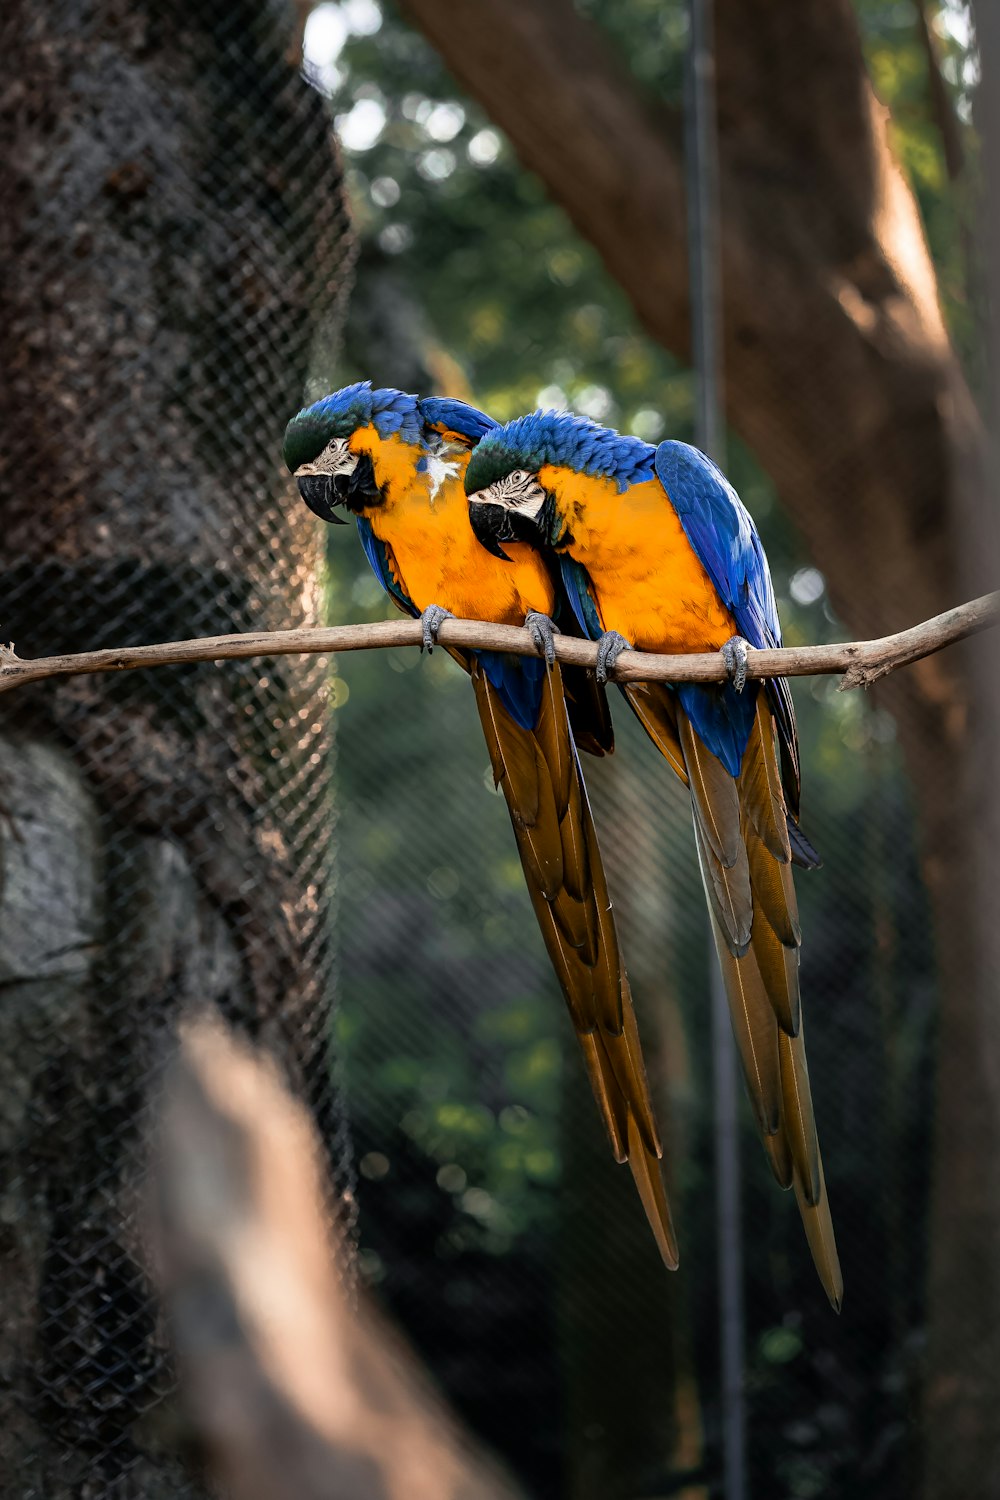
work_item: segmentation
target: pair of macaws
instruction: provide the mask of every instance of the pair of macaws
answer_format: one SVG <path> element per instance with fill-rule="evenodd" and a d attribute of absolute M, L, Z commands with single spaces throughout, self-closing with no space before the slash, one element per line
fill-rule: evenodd
<path fill-rule="evenodd" d="M 759 1131 L 778 1183 L 793 1188 L 817 1269 L 831 1303 L 840 1310 L 842 1283 L 815 1128 L 804 1049 L 798 979 L 800 935 L 791 866 L 819 863 L 798 824 L 799 774 L 796 727 L 788 686 L 781 678 L 746 684 L 746 648 L 780 646 L 780 626 L 766 559 L 750 516 L 720 471 L 698 450 L 671 440 L 654 447 L 567 413 L 539 412 L 501 426 L 464 402 L 409 395 L 363 382 L 337 391 L 299 412 L 287 426 L 283 454 L 307 505 L 327 522 L 341 522 L 337 507 L 353 513 L 371 568 L 398 608 L 423 621 L 424 643 L 430 647 L 447 615 L 529 627 L 538 656 L 450 650 L 471 677 L 495 778 L 506 799 L 532 904 L 572 1019 L 615 1157 L 628 1162 L 663 1260 L 676 1268 L 677 1243 L 659 1166 L 661 1151 L 630 994 L 577 747 L 601 756 L 614 747 L 604 683 L 617 655 L 628 646 L 662 653 L 722 650 L 731 679 L 723 684 L 628 683 L 623 693 L 651 739 L 690 790 L 697 851 L 742 1067 Z M 552 630 L 571 630 L 599 643 L 596 674 L 554 660 Z"/>

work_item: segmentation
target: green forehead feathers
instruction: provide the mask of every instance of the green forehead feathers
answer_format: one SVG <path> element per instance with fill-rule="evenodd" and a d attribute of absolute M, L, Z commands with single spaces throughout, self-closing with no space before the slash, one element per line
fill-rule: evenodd
<path fill-rule="evenodd" d="M 349 437 L 358 426 L 364 425 L 371 417 L 358 405 L 333 409 L 326 403 L 318 403 L 299 412 L 288 424 L 284 437 L 283 456 L 288 469 L 294 473 L 301 465 L 313 462 L 333 438 Z"/>
<path fill-rule="evenodd" d="M 471 494 L 489 487 L 497 481 L 504 478 L 517 468 L 530 467 L 521 457 L 505 446 L 486 437 L 474 450 L 467 469 L 465 482 L 467 493 Z"/>

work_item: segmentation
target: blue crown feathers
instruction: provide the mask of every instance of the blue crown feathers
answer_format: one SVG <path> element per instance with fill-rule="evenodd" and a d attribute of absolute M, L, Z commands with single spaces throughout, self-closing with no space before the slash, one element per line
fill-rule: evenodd
<path fill-rule="evenodd" d="M 416 396 L 391 388 L 373 389 L 371 381 L 362 381 L 345 387 L 322 398 L 300 411 L 287 425 L 284 443 L 284 455 L 287 466 L 293 472 L 303 464 L 313 462 L 333 438 L 350 436 L 357 428 L 373 425 L 381 437 L 399 436 L 405 442 L 418 446 L 424 439 L 426 424 L 446 427 L 476 442 L 496 425 L 490 417 L 466 403 L 454 399 L 430 398 L 420 401 Z"/>
<path fill-rule="evenodd" d="M 534 472 L 546 464 L 565 467 L 584 474 L 612 478 L 621 493 L 631 485 L 652 478 L 655 449 L 638 438 L 622 435 L 587 418 L 557 411 L 538 411 L 494 429 L 483 438 L 470 461 L 466 482 L 469 493 L 486 487 L 518 467 Z"/>
<path fill-rule="evenodd" d="M 373 424 L 382 437 L 399 434 L 406 442 L 419 443 L 422 435 L 422 421 L 417 397 L 389 388 L 373 390 L 370 381 L 363 381 L 343 388 L 322 398 L 300 411 L 287 425 L 284 443 L 284 455 L 287 466 L 293 472 L 302 464 L 314 461 L 333 438 L 348 437 L 358 428 Z"/>

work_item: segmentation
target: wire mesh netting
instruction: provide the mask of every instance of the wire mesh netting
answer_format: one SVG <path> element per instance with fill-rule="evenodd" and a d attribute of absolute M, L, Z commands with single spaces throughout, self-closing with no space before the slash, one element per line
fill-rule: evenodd
<path fill-rule="evenodd" d="M 299 402 L 312 348 L 332 346 L 352 264 L 352 243 L 327 116 L 297 68 L 290 17 L 264 3 L 7 5 L 1 22 L 4 239 L 0 484 L 2 633 L 32 655 L 307 623 L 316 616 L 316 534 L 281 479 L 275 415 Z M 9 1496 L 194 1494 L 198 1485 L 180 1462 L 170 1369 L 140 1262 L 144 1108 L 182 1011 L 210 1004 L 277 1054 L 316 1117 L 349 1218 L 351 1161 L 329 1054 L 334 958 L 329 935 L 333 874 L 332 733 L 325 662 L 310 658 L 173 669 L 119 678 L 80 678 L 4 701 L 0 740 L 1 1151 L 5 1165 L 0 1233 L 3 1375 L 0 1489 Z"/>
<path fill-rule="evenodd" d="M 449 661 L 405 659 L 342 661 L 339 722 L 342 1020 L 350 1110 L 359 1152 L 362 1264 L 416 1339 L 463 1413 L 516 1465 L 532 1493 L 606 1497 L 719 1491 L 722 1449 L 709 990 L 712 956 L 685 795 L 625 713 L 616 713 L 617 754 L 586 765 L 646 1048 L 652 1052 L 682 1241 L 679 1276 L 664 1279 L 626 1175 L 611 1163 L 527 903 L 502 802 L 494 799 L 469 687 Z M 833 679 L 795 682 L 803 749 L 804 824 L 825 865 L 797 880 L 803 927 L 802 989 L 819 1129 L 846 1284 L 844 1314 L 834 1319 L 816 1282 L 794 1204 L 776 1189 L 743 1108 L 742 1179 L 749 1491 L 769 1495 L 911 1495 L 919 1475 L 938 977 L 912 799 L 887 694 L 840 695 Z M 691 374 L 651 345 L 601 266 L 515 159 L 510 144 L 389 4 L 357 16 L 353 41 L 327 64 L 364 241 L 343 377 L 425 389 L 444 366 L 438 341 L 462 359 L 472 390 L 445 369 L 451 387 L 501 419 L 536 406 L 567 405 L 649 439 L 692 436 Z M 778 506 L 769 479 L 735 440 L 728 471 L 764 535 L 788 640 L 796 643 L 849 637 L 829 605 L 821 555 L 812 558 Z M 680 105 L 684 7 L 586 6 L 615 37 L 633 70 L 668 105 Z M 385 608 L 356 543 L 340 531 L 330 538 L 334 623 Z M 858 549 L 851 585 L 857 597 L 885 600 L 899 626 L 912 619 L 912 603 L 886 574 L 886 559 Z M 841 443 L 840 391 L 805 337 L 800 379 L 827 414 L 823 451 Z M 831 512 L 880 461 L 874 445 L 829 473 Z M 386 281 L 397 293 L 396 346 L 371 334 Z M 752 317 L 797 336 L 785 305 L 762 286 Z M 871 45 L 885 48 L 893 22 L 872 8 Z M 772 224 L 774 265 L 782 265 L 784 218 Z M 773 444 L 791 441 L 776 414 Z M 317 21 L 316 58 L 329 40 Z"/>
<path fill-rule="evenodd" d="M 360 1162 L 361 1266 L 409 1329 L 461 1411 L 516 1465 L 533 1493 L 669 1494 L 671 1485 L 711 1483 L 719 1461 L 718 1328 L 709 992 L 711 949 L 685 793 L 626 714 L 618 713 L 615 757 L 585 764 L 662 1124 L 681 1237 L 681 1271 L 665 1278 L 627 1174 L 612 1162 L 528 904 L 503 803 L 494 793 L 470 688 L 450 660 L 412 661 L 342 661 L 339 717 L 341 1018 L 350 1114 Z M 922 1321 L 934 974 L 907 799 L 884 721 L 872 710 L 858 721 L 861 799 L 845 810 L 822 766 L 827 693 L 800 699 L 807 783 L 805 824 L 824 856 L 824 869 L 798 881 L 804 935 L 802 981 L 814 1094 L 847 1291 L 841 1319 L 830 1313 L 815 1277 L 793 1201 L 776 1188 L 743 1108 L 742 1220 L 748 1272 L 746 1338 L 752 1472 L 787 1494 L 828 1493 L 859 1469 L 872 1494 L 901 1493 L 911 1456 Z M 352 538 L 336 535 L 344 615 L 357 613 L 346 560 Z M 377 720 L 392 713 L 407 725 L 407 766 Z"/>
<path fill-rule="evenodd" d="M 503 1455 L 531 1494 L 583 1500 L 715 1492 L 721 1465 L 708 987 L 712 960 L 685 793 L 622 712 L 615 757 L 586 765 L 667 1147 L 681 1236 L 681 1273 L 664 1276 L 626 1173 L 611 1161 L 527 901 L 503 802 L 494 792 L 469 686 L 447 656 L 394 651 L 81 678 L 0 698 L 0 1151 L 7 1165 L 0 1200 L 0 1491 L 15 1498 L 200 1494 L 141 1260 L 143 1112 L 182 1011 L 206 1003 L 278 1053 L 318 1121 L 349 1227 L 359 1162 L 360 1264 L 468 1423 Z M 358 378 L 471 395 L 446 353 L 450 308 L 482 401 L 499 415 L 564 401 L 648 437 L 690 435 L 690 377 L 644 338 L 611 283 L 479 112 L 386 6 L 320 6 L 331 26 L 357 31 L 356 75 L 336 60 L 318 80 L 338 95 L 365 246 L 346 359 L 334 358 L 353 252 L 324 102 L 302 82 L 290 20 L 268 2 L 12 0 L 0 22 L 4 279 L 0 289 L 1 633 L 29 655 L 382 615 L 386 607 L 353 535 L 332 534 L 323 573 L 313 523 L 279 471 L 278 435 L 302 396 Z M 776 1189 L 744 1114 L 742 1212 L 751 1483 L 759 1495 L 911 1495 L 917 1466 L 937 982 L 908 781 L 885 707 L 819 681 L 795 685 L 803 738 L 804 822 L 826 864 L 801 880 L 804 1000 L 819 1128 L 848 1292 L 838 1322 L 817 1287 L 793 1203 Z M 731 472 L 763 531 L 786 624 L 803 641 L 837 634 L 820 573 L 780 514 L 765 475 L 737 448 Z M 677 7 L 658 47 L 642 45 L 636 76 L 676 93 L 684 38 Z M 491 249 L 496 286 L 469 251 Z"/>

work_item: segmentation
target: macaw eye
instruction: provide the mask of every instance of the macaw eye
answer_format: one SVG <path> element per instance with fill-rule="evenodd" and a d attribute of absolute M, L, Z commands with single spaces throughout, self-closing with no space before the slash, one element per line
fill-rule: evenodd
<path fill-rule="evenodd" d="M 528 481 L 530 477 L 527 471 L 521 470 L 514 470 L 509 477 L 512 482 L 519 485 Z"/>

